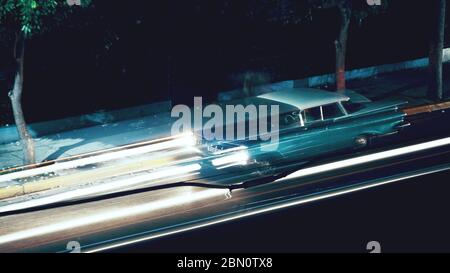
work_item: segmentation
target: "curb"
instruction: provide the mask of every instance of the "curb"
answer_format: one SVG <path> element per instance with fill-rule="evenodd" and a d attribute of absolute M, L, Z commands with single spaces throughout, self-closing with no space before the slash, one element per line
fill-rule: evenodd
<path fill-rule="evenodd" d="M 106 179 L 145 171 L 163 166 L 169 166 L 179 161 L 175 160 L 169 156 L 165 156 L 160 158 L 153 158 L 141 161 L 131 162 L 126 164 L 106 166 L 84 172 L 78 172 L 71 174 L 61 174 L 61 176 L 48 177 L 46 179 L 18 184 L 4 187 L 0 187 L 0 200 L 19 196 L 27 194 L 35 193 L 58 188 L 77 186 L 81 186 L 100 181 Z"/>
<path fill-rule="evenodd" d="M 17 196 L 23 195 L 24 193 L 24 187 L 21 185 L 11 185 L 13 186 L 9 186 L 1 188 L 0 189 L 0 200 Z"/>
<path fill-rule="evenodd" d="M 42 180 L 30 182 L 26 182 L 21 185 L 13 185 L 0 188 L 0 200 L 44 191 L 59 188 L 64 188 L 76 186 L 81 186 L 98 181 L 101 179 L 110 178 L 144 171 L 149 169 L 149 165 L 153 168 L 160 167 L 164 165 L 169 166 L 172 161 L 167 157 L 161 157 L 163 158 L 145 160 L 118 166 L 113 165 L 92 170 L 85 172 L 71 174 L 52 177 Z"/>

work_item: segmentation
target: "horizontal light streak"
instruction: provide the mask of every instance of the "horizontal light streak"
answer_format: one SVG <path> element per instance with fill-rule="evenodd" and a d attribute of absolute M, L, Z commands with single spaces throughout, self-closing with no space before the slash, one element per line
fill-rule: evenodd
<path fill-rule="evenodd" d="M 400 181 L 434 173 L 442 171 L 449 170 L 450 166 L 447 166 L 434 170 L 416 173 L 416 174 L 405 175 L 377 182 L 354 186 L 349 188 L 333 190 L 326 193 L 317 194 L 310 196 L 297 197 L 289 200 L 280 201 L 275 204 L 271 204 L 261 208 L 253 208 L 253 209 L 246 207 L 244 211 L 233 213 L 228 215 L 216 216 L 216 220 L 207 220 L 202 223 L 190 225 L 180 228 L 172 229 L 162 232 L 145 236 L 138 238 L 121 242 L 111 244 L 94 248 L 88 248 L 87 253 L 99 252 L 128 245 L 150 240 L 171 235 L 189 231 L 214 225 L 236 220 L 251 216 L 262 214 L 286 208 L 297 206 L 303 204 L 343 195 L 350 193 L 372 188 Z"/>
<path fill-rule="evenodd" d="M 0 236 L 0 244 L 2 244 L 68 229 L 120 218 L 144 213 L 163 208 L 166 208 L 216 196 L 224 195 L 229 191 L 226 189 L 207 189 L 202 191 L 135 206 L 125 208 L 105 213 L 96 214 L 72 220 L 47 225 Z M 418 172 L 414 174 L 402 175 L 372 182 L 335 190 L 311 196 L 299 197 L 294 200 L 289 200 L 267 207 L 255 209 L 241 213 L 233 216 L 229 216 L 216 220 L 183 228 L 174 229 L 169 231 L 115 244 L 90 250 L 93 252 L 99 251 L 160 237 L 233 220 L 249 216 L 289 207 L 349 193 L 374 187 L 399 181 L 449 169 L 450 165 L 439 170 L 424 172 Z M 283 181 L 321 172 L 339 169 L 345 167 L 354 166 L 374 161 L 439 147 L 450 144 L 450 137 L 409 146 L 331 163 L 300 170 L 276 181 Z"/>
<path fill-rule="evenodd" d="M 96 163 L 114 160 L 117 159 L 132 156 L 148 153 L 176 147 L 193 146 L 196 144 L 196 139 L 192 133 L 188 133 L 179 136 L 175 139 L 140 147 L 103 154 L 69 161 L 60 163 L 57 163 L 47 166 L 21 171 L 11 173 L 0 176 L 0 182 L 10 181 L 16 179 L 23 178 L 55 171 L 74 168 Z"/>
<path fill-rule="evenodd" d="M 77 217 L 77 218 L 56 223 L 52 223 L 29 229 L 1 236 L 0 237 L 0 245 L 38 236 L 41 236 L 64 230 L 77 228 L 107 221 L 140 215 L 153 211 L 172 207 L 223 195 L 228 192 L 228 190 L 220 189 L 209 189 L 196 192 L 188 191 L 181 195 L 162 200 L 154 201 L 143 204 L 116 209 L 107 212 L 95 213 L 88 216 Z"/>
<path fill-rule="evenodd" d="M 312 167 L 299 170 L 285 177 L 278 179 L 277 182 L 293 179 L 310 175 L 316 174 L 348 167 L 355 166 L 379 160 L 386 159 L 398 156 L 426 150 L 443 146 L 450 144 L 450 136 L 449 138 L 445 138 L 428 142 L 413 145 L 390 150 L 367 155 L 348 159 L 330 163 Z"/>
<path fill-rule="evenodd" d="M 59 202 L 72 200 L 77 198 L 81 198 L 93 195 L 112 191 L 133 186 L 139 185 L 139 184 L 153 180 L 169 177 L 174 177 L 182 175 L 186 175 L 201 169 L 200 164 L 191 164 L 184 166 L 176 166 L 151 173 L 145 175 L 141 175 L 125 179 L 118 180 L 113 182 L 109 182 L 91 186 L 85 188 L 69 190 L 65 192 L 20 202 L 7 205 L 0 207 L 0 213 L 26 209 L 55 203 Z"/>
<path fill-rule="evenodd" d="M 245 165 L 249 159 L 249 155 L 247 151 L 241 151 L 239 152 L 233 153 L 229 155 L 214 159 L 211 161 L 214 167 L 215 166 L 221 166 L 229 164 L 241 164 L 243 163 Z"/>

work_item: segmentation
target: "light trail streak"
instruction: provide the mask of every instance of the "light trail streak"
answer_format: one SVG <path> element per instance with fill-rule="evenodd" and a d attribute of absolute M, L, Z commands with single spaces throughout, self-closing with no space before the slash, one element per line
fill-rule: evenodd
<path fill-rule="evenodd" d="M 390 150 L 367 155 L 362 156 L 339 161 L 303 169 L 297 171 L 275 181 L 280 182 L 287 180 L 294 179 L 306 176 L 325 172 L 363 164 L 379 160 L 386 159 L 398 156 L 426 150 L 443 146 L 450 144 L 450 137 L 445 138 L 423 143 L 413 145 Z"/>
<path fill-rule="evenodd" d="M 331 190 L 325 193 L 317 194 L 313 194 L 309 196 L 296 197 L 259 207 L 251 208 L 246 207 L 243 211 L 228 213 L 221 215 L 217 215 L 208 219 L 196 221 L 197 223 L 188 225 L 184 225 L 184 227 L 170 228 L 162 232 L 155 233 L 148 235 L 142 236 L 138 238 L 96 247 L 92 247 L 86 246 L 88 250 L 83 252 L 90 253 L 101 252 L 107 250 L 133 244 L 171 235 L 189 231 L 214 225 L 236 220 L 251 216 L 258 215 L 286 208 L 297 206 L 303 204 L 343 195 L 350 193 L 372 188 L 400 181 L 422 176 L 439 172 L 449 170 L 450 166 L 444 166 L 433 170 L 423 171 L 410 174 L 397 176 L 387 179 L 376 181 L 342 189 Z"/>
<path fill-rule="evenodd" d="M 37 227 L 0 236 L 0 245 L 37 236 L 41 236 L 52 233 L 69 229 L 77 228 L 103 222 L 144 214 L 154 211 L 181 205 L 210 198 L 217 197 L 221 195 L 225 196 L 228 190 L 220 189 L 210 189 L 197 192 L 186 191 L 184 194 L 166 199 L 146 203 L 122 208 L 109 211 L 96 213 L 56 223 L 51 223 Z"/>
<path fill-rule="evenodd" d="M 114 160 L 126 157 L 138 155 L 176 147 L 193 146 L 197 143 L 194 136 L 192 133 L 187 133 L 176 137 L 175 139 L 162 142 L 141 147 L 134 148 L 88 157 L 60 163 L 56 163 L 52 165 L 6 174 L 0 176 L 0 182 L 4 182 L 46 173 L 65 169 L 69 169 L 83 166 L 96 163 Z"/>
<path fill-rule="evenodd" d="M 64 201 L 67 201 L 92 195 L 116 190 L 132 186 L 138 185 L 145 182 L 158 179 L 183 175 L 187 175 L 193 172 L 200 170 L 201 168 L 200 164 L 189 164 L 191 165 L 173 167 L 147 174 L 111 182 L 68 191 L 61 193 L 39 198 L 11 204 L 0 207 L 0 213 L 26 209 L 46 205 Z"/>
<path fill-rule="evenodd" d="M 230 164 L 237 165 L 235 164 L 245 165 L 249 159 L 249 155 L 247 151 L 242 151 L 234 153 L 218 158 L 214 159 L 211 161 L 214 167 L 215 166 L 232 165 Z"/>

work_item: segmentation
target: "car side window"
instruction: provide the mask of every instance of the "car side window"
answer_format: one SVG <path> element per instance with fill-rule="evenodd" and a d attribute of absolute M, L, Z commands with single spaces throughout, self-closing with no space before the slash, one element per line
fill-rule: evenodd
<path fill-rule="evenodd" d="M 344 107 L 348 113 L 353 113 L 358 111 L 364 108 L 364 104 L 360 103 L 354 103 L 350 101 L 346 102 L 344 102 L 342 103 Z"/>
<path fill-rule="evenodd" d="M 298 111 L 294 111 L 296 112 L 292 112 L 284 114 L 280 116 L 280 120 L 281 124 L 286 126 L 290 125 L 295 124 L 295 123 L 300 124 L 301 122 L 300 118 L 299 113 Z"/>
<path fill-rule="evenodd" d="M 322 112 L 321 107 L 316 107 L 307 109 L 306 108 L 303 112 L 304 123 L 309 123 L 319 121 L 323 120 L 322 119 Z"/>
<path fill-rule="evenodd" d="M 323 117 L 325 120 L 328 119 L 340 117 L 344 115 L 344 114 L 337 103 L 335 103 L 331 104 L 322 106 L 323 113 Z"/>

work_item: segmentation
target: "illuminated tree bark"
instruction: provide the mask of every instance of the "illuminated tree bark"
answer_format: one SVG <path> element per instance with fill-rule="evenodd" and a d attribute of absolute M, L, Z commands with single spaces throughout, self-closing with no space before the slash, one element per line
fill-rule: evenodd
<path fill-rule="evenodd" d="M 24 153 L 24 163 L 29 164 L 35 163 L 35 157 L 34 142 L 30 134 L 26 124 L 22 108 L 22 98 L 24 78 L 24 63 L 25 41 L 34 35 L 46 32 L 59 22 L 65 21 L 71 10 L 70 6 L 77 6 L 74 8 L 85 7 L 91 5 L 91 0 L 85 0 L 69 1 L 65 0 L 37 1 L 22 0 L 20 1 L 2 1 L 0 5 L 0 22 L 5 25 L 0 31 L 7 36 L 15 34 L 14 52 L 14 56 L 16 60 L 16 74 L 13 89 L 9 92 L 14 118 Z M 8 40 L 2 38 L 2 42 Z M 47 21 L 47 19 L 52 19 L 52 21 Z"/>
<path fill-rule="evenodd" d="M 445 16 L 446 0 L 432 0 L 433 8 L 433 21 L 432 25 L 430 41 L 429 62 L 429 77 L 428 98 L 435 100 L 441 100 L 443 97 L 442 69 L 444 38 L 445 20 Z"/>
<path fill-rule="evenodd" d="M 22 108 L 22 103 L 21 103 L 23 87 L 24 75 L 24 61 L 25 41 L 24 37 L 22 33 L 16 34 L 15 49 L 16 66 L 17 68 L 13 90 L 9 94 L 13 111 L 14 118 L 24 153 L 24 164 L 35 164 L 35 155 L 34 142 L 30 134 L 26 124 Z"/>
<path fill-rule="evenodd" d="M 337 3 L 341 16 L 341 21 L 339 34 L 337 40 L 335 41 L 336 55 L 336 87 L 337 91 L 342 91 L 346 89 L 346 80 L 345 76 L 346 64 L 346 53 L 347 47 L 348 33 L 351 17 L 351 9 L 349 1 L 340 1 Z"/>

